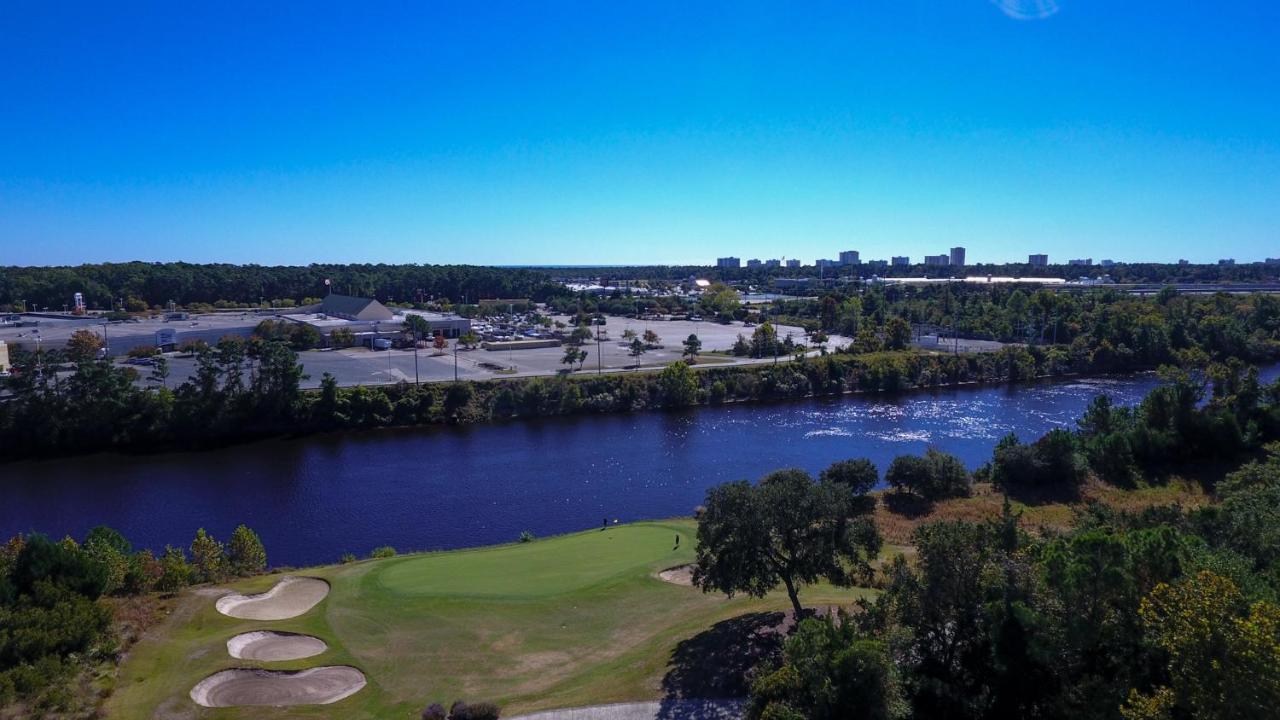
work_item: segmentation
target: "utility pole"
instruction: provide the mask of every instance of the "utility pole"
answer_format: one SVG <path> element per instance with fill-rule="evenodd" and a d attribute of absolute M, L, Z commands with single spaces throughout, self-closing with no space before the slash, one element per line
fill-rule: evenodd
<path fill-rule="evenodd" d="M 453 349 L 454 359 L 454 365 L 455 383 L 458 382 L 458 342 L 456 338 Z"/>
<path fill-rule="evenodd" d="M 597 347 L 598 375 L 602 375 L 602 352 L 601 347 L 602 333 L 599 325 L 597 323 L 597 333 L 596 331 Z"/>

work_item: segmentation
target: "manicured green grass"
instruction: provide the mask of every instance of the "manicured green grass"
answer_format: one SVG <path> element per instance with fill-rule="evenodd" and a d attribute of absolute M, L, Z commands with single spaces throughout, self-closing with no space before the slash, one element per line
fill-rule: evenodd
<path fill-rule="evenodd" d="M 689 520 L 624 525 L 501 547 L 409 556 L 313 569 L 302 573 L 331 581 L 331 595 L 303 617 L 277 622 L 242 621 L 217 614 L 212 597 L 191 590 L 183 596 L 171 618 L 134 648 L 124 665 L 108 709 L 112 718 L 414 718 L 429 701 L 492 700 L 504 706 L 504 713 L 662 697 L 662 681 L 676 645 L 722 620 L 755 611 L 787 608 L 785 596 L 727 599 L 656 579 L 656 571 L 692 561 L 694 526 Z M 188 690 L 204 676 L 227 667 L 250 666 L 296 669 L 330 664 L 352 664 L 367 674 L 369 686 L 352 697 L 333 705 L 286 708 L 204 709 L 189 701 Z M 330 651 L 302 661 L 264 664 L 233 660 L 226 654 L 225 640 L 238 632 L 267 628 L 313 634 L 329 643 Z M 806 604 L 846 604 L 866 592 L 818 586 L 801 593 Z M 278 578 L 262 577 L 234 584 L 236 590 L 254 592 L 269 588 Z"/>

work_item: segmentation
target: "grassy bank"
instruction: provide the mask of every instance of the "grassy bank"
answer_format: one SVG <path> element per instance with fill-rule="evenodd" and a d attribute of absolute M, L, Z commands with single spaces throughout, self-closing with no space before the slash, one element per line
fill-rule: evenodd
<path fill-rule="evenodd" d="M 693 560 L 693 522 L 676 520 L 618 526 L 515 545 L 409 556 L 310 569 L 304 574 L 329 580 L 333 589 L 320 605 L 298 618 L 275 622 L 243 621 L 218 614 L 209 589 L 192 589 L 176 600 L 172 614 L 136 646 L 122 666 L 116 691 L 108 705 L 111 718 L 412 718 L 430 701 L 493 700 L 504 706 L 505 714 L 541 709 L 654 698 L 682 692 L 680 685 L 701 672 L 691 648 L 715 646 L 725 620 L 751 613 L 785 609 L 786 595 L 728 600 L 656 578 L 657 571 Z M 349 663 L 365 672 L 369 686 L 352 697 L 328 706 L 210 710 L 194 705 L 187 693 L 202 678 L 223 668 L 252 666 L 291 669 Z M 259 663 L 230 659 L 224 642 L 237 633 L 259 629 L 301 632 L 323 638 L 331 648 L 321 655 L 295 662 Z M 803 594 L 807 605 L 847 603 L 867 591 L 816 587 Z M 273 586 L 279 576 L 264 576 L 230 586 L 239 591 L 258 592 Z"/>

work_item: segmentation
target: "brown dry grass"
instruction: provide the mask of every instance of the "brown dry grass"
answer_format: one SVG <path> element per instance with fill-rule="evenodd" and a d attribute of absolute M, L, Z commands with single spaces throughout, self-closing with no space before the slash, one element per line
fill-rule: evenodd
<path fill-rule="evenodd" d="M 1126 488 L 1115 487 L 1092 479 L 1082 486 L 1079 498 L 1071 501 L 1054 501 L 1031 503 L 1014 500 L 1011 505 L 1014 511 L 1021 514 L 1020 525 L 1029 532 L 1042 535 L 1045 531 L 1069 529 L 1073 521 L 1075 510 L 1091 502 L 1098 502 L 1119 510 L 1138 511 L 1148 507 L 1179 504 L 1186 508 L 1201 507 L 1211 502 L 1211 498 L 1196 482 L 1180 478 L 1173 478 L 1164 484 Z M 998 518 L 1002 511 L 1003 495 L 988 483 L 977 483 L 971 497 L 944 500 L 918 516 L 891 511 L 883 499 L 877 504 L 875 520 L 886 542 L 897 545 L 910 545 L 912 533 L 918 525 L 934 521 L 963 521 L 978 522 Z"/>

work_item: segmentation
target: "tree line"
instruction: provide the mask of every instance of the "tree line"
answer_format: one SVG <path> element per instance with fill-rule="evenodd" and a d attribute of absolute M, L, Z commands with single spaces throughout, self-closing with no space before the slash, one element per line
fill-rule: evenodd
<path fill-rule="evenodd" d="M 131 641 L 120 633 L 123 622 L 114 613 L 120 605 L 107 599 L 136 598 L 153 592 L 172 593 L 193 583 L 215 582 L 260 573 L 267 568 L 267 554 L 257 534 L 243 525 L 237 527 L 225 545 L 200 528 L 188 549 L 168 545 L 159 556 L 148 549 L 136 549 L 120 532 L 105 526 L 94 527 L 79 542 L 69 536 L 57 542 L 41 534 L 16 535 L 0 546 L 0 709 L 17 708 L 20 716 L 65 712 L 84 699 L 74 692 L 79 678 L 103 663 L 113 663 Z"/>
<path fill-rule="evenodd" d="M 170 301 L 180 306 L 217 305 L 256 306 L 269 300 L 297 302 L 324 295 L 328 289 L 348 295 L 376 298 L 385 302 L 425 303 L 433 299 L 474 302 L 484 298 L 527 298 L 548 292 L 549 276 L 542 271 L 461 265 L 315 264 L 299 266 L 126 262 L 47 267 L 0 267 L 0 310 L 23 309 L 59 310 L 71 303 L 74 293 L 81 292 L 90 308 L 108 309 L 121 307 L 134 312 L 167 307 Z"/>
<path fill-rule="evenodd" d="M 152 369 L 149 387 L 140 386 L 136 370 L 97 358 L 93 333 L 80 333 L 64 350 L 13 350 L 14 376 L 4 381 L 12 397 L 0 402 L 0 458 L 118 449 L 197 447 L 274 434 L 401 425 L 465 423 L 566 414 L 628 412 L 730 402 L 836 395 L 848 392 L 893 392 L 977 382 L 1013 382 L 1072 374 L 1153 369 L 1165 363 L 1188 372 L 1213 374 L 1217 388 L 1228 381 L 1233 363 L 1271 361 L 1280 356 L 1280 306 L 1271 296 L 1222 296 L 1200 301 L 1175 296 L 1142 301 L 1104 295 L 1073 300 L 1084 314 L 1069 316 L 1068 342 L 1009 345 L 988 353 L 946 353 L 904 349 L 910 337 L 908 323 L 890 309 L 912 297 L 878 299 L 874 293 L 837 304 L 836 324 L 847 305 L 860 325 L 853 345 L 787 363 L 692 370 L 683 361 L 658 372 L 479 381 L 445 384 L 341 387 L 325 376 L 318 391 L 302 391 L 304 372 L 294 349 L 315 341 L 280 332 L 279 324 L 265 322 L 254 339 L 227 337 L 212 346 L 195 346 L 195 376 L 170 390 L 163 362 Z M 767 321 L 756 328 L 739 352 L 758 357 L 783 356 L 805 346 L 782 339 Z M 1153 435 L 1124 441 L 1132 453 L 1162 456 Z M 1125 424 L 1125 415 L 1098 417 L 1098 423 Z M 927 300 L 946 307 L 946 295 Z M 685 353 L 695 363 L 701 348 Z M 1010 456 L 1028 451 L 1010 448 Z M 874 324 L 882 311 L 886 322 Z"/>
<path fill-rule="evenodd" d="M 854 612 L 817 617 L 804 613 L 799 590 L 819 580 L 842 586 L 867 583 L 882 542 L 871 521 L 879 472 L 867 459 L 837 462 L 814 479 L 798 469 L 773 472 L 757 483 L 737 482 L 712 488 L 699 520 L 696 583 L 706 591 L 761 596 L 781 586 L 802 621 L 779 655 L 756 670 L 748 718 L 803 719 L 943 717 L 958 718 L 1238 719 L 1272 717 L 1280 699 L 1280 475 L 1280 383 L 1259 388 L 1246 370 L 1223 380 L 1172 373 L 1120 424 L 1100 425 L 1099 418 L 1118 411 L 1099 399 L 1073 430 L 1055 430 L 1033 443 L 1003 442 L 986 465 L 971 476 L 955 458 L 936 450 L 895 459 L 884 477 L 894 489 L 879 498 L 888 505 L 900 494 L 927 501 L 967 495 L 974 480 L 990 480 L 1010 494 L 1051 484 L 1070 491 L 1108 453 L 1104 448 L 1150 436 L 1183 448 L 1176 459 L 1138 453 L 1118 482 L 1159 481 L 1158 471 L 1176 462 L 1233 461 L 1237 467 L 1213 485 L 1217 503 L 1191 511 L 1175 505 L 1126 513 L 1096 503 L 1079 509 L 1071 530 L 1032 535 L 1023 528 L 1007 497 L 1001 518 L 982 522 L 936 521 L 920 525 L 913 534 L 914 558 L 894 557 L 876 578 L 881 594 L 858 603 Z M 1201 441 L 1232 423 L 1250 429 L 1225 446 Z M 1099 479 L 1117 479 L 1111 464 Z"/>

